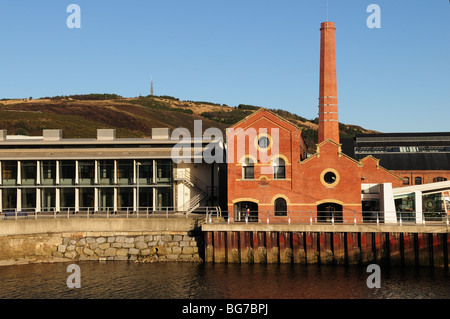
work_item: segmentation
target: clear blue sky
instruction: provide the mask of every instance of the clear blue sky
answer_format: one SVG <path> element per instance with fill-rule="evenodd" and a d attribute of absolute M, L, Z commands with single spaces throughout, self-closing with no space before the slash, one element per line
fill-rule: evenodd
<path fill-rule="evenodd" d="M 20 98 L 92 93 L 114 93 L 127 97 L 149 94 L 152 75 L 156 95 L 170 95 L 185 100 L 206 101 L 230 105 L 247 104 L 287 110 L 310 119 L 317 117 L 319 66 L 320 23 L 326 20 L 326 0 L 239 0 L 145 0 L 114 1 L 110 0 L 1 0 L 0 8 L 0 98 Z M 384 132 L 450 131 L 450 2 L 446 0 L 369 0 L 329 0 L 329 21 L 335 21 L 340 121 Z M 73 2 L 81 7 L 81 29 L 68 29 L 66 7 Z M 369 29 L 366 24 L 368 4 L 377 3 L 381 9 L 381 29 Z"/>

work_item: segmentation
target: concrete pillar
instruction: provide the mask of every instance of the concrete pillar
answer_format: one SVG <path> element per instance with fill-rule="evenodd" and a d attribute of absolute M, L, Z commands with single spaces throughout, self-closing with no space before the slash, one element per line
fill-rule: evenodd
<path fill-rule="evenodd" d="M 390 183 L 382 183 L 384 184 L 380 184 L 380 208 L 383 212 L 384 210 L 384 215 L 385 223 L 397 223 L 397 218 L 396 214 L 395 203 L 392 188 L 392 184 Z"/>
<path fill-rule="evenodd" d="M 291 241 L 292 234 L 289 232 L 280 232 L 279 235 L 279 257 L 280 263 L 292 263 L 293 259 L 293 251 Z"/>
<path fill-rule="evenodd" d="M 214 253 L 213 236 L 213 232 L 209 231 L 207 232 L 205 232 L 205 256 L 205 262 L 214 262 Z"/>
<path fill-rule="evenodd" d="M 17 191 L 17 202 L 16 200 L 17 205 L 16 208 L 17 206 L 17 211 L 21 211 L 22 209 L 22 189 L 18 188 Z"/>
<path fill-rule="evenodd" d="M 359 240 L 358 238 L 359 234 L 354 232 L 349 232 L 346 239 L 347 243 L 347 263 L 350 264 L 359 264 L 361 261 L 361 250 L 359 246 Z"/>
<path fill-rule="evenodd" d="M 78 185 L 79 183 L 79 161 L 77 160 L 75 160 L 75 185 Z"/>
<path fill-rule="evenodd" d="M 22 180 L 21 175 L 22 175 L 21 172 L 21 161 L 17 161 L 17 185 L 21 185 L 21 178 Z"/>
<path fill-rule="evenodd" d="M 307 263 L 310 264 L 314 264 L 319 262 L 319 255 L 318 238 L 318 234 L 314 232 L 306 232 L 305 235 L 306 251 L 306 255 Z"/>
<path fill-rule="evenodd" d="M 239 241 L 240 255 L 240 259 L 241 263 L 252 263 L 254 262 L 253 257 L 253 249 L 251 246 L 251 232 L 243 231 L 242 230 L 239 234 Z"/>
<path fill-rule="evenodd" d="M 345 238 L 344 233 L 332 233 L 333 241 L 333 258 L 334 256 L 333 262 L 336 264 L 345 264 Z"/>
<path fill-rule="evenodd" d="M 240 261 L 238 241 L 238 234 L 240 233 L 233 231 L 229 231 L 226 233 L 227 241 L 227 248 L 226 246 L 227 252 L 227 262 L 230 263 L 239 263 Z"/>
<path fill-rule="evenodd" d="M 411 266 L 416 264 L 415 247 L 415 243 L 414 234 L 412 233 L 403 233 L 403 255 L 404 265 Z"/>
<path fill-rule="evenodd" d="M 418 262 L 420 266 L 430 266 L 431 262 L 431 258 L 430 251 L 431 247 L 429 243 L 430 243 L 430 234 L 423 233 L 419 233 L 418 235 L 417 233 L 417 240 Z"/>
<path fill-rule="evenodd" d="M 38 160 L 36 163 L 36 185 L 40 185 L 41 183 L 41 161 Z"/>
<path fill-rule="evenodd" d="M 320 233 L 319 234 L 319 238 L 320 246 L 319 244 L 320 254 L 320 263 L 325 264 L 332 264 L 333 260 L 333 253 L 331 245 L 331 233 L 322 232 Z"/>
<path fill-rule="evenodd" d="M 226 245 L 226 239 L 225 232 L 223 231 L 215 231 L 213 240 L 214 242 L 214 262 L 219 263 L 225 263 L 226 261 L 226 249 L 225 251 Z"/>
<path fill-rule="evenodd" d="M 402 257 L 401 255 L 400 238 L 400 233 L 389 233 L 389 262 L 390 266 L 401 265 L 401 261 Z"/>
<path fill-rule="evenodd" d="M 60 184 L 60 161 L 58 160 L 56 161 L 55 174 L 55 184 L 58 185 Z"/>
<path fill-rule="evenodd" d="M 80 189 L 78 187 L 76 188 L 75 189 L 75 212 L 79 212 L 80 207 L 79 206 Z"/>
<path fill-rule="evenodd" d="M 98 212 L 99 204 L 99 192 L 98 187 L 95 187 L 94 190 L 94 212 Z"/>
<path fill-rule="evenodd" d="M 445 264 L 444 259 L 444 237 L 445 234 L 441 233 L 433 233 L 432 236 L 432 247 L 433 261 L 434 267 L 444 267 Z"/>
<path fill-rule="evenodd" d="M 266 232 L 266 239 L 267 259 L 267 263 L 278 263 L 279 261 L 279 257 L 278 236 L 278 232 Z"/>
<path fill-rule="evenodd" d="M 373 234 L 371 233 L 361 233 L 360 236 L 361 240 L 360 238 L 361 245 L 360 243 L 361 253 L 361 260 L 363 264 L 369 264 L 375 262 L 375 255 L 373 249 Z"/>
<path fill-rule="evenodd" d="M 113 194 L 114 192 L 113 203 L 114 209 L 113 207 L 114 212 L 117 212 L 118 210 L 118 191 L 117 187 L 114 187 Z"/>
<path fill-rule="evenodd" d="M 254 231 L 253 234 L 253 247 L 254 263 L 266 263 L 267 261 L 267 250 L 265 244 L 265 234 L 264 232 L 260 232 Z"/>
<path fill-rule="evenodd" d="M 423 219 L 422 200 L 422 192 L 420 191 L 415 191 L 415 202 L 416 218 L 416 222 L 417 224 L 421 224 L 423 223 Z"/>
<path fill-rule="evenodd" d="M 55 206 L 56 212 L 60 212 L 60 193 L 61 189 L 60 188 L 56 188 L 55 191 Z"/>
<path fill-rule="evenodd" d="M 384 233 L 374 233 L 373 236 L 374 243 L 375 249 L 374 253 L 375 257 L 375 261 L 377 264 L 381 264 L 387 262 L 388 259 L 386 243 L 386 234 Z"/>
<path fill-rule="evenodd" d="M 293 257 L 294 263 L 305 264 L 306 262 L 306 254 L 304 242 L 304 233 L 302 232 L 295 232 L 293 233 L 292 234 L 292 241 Z"/>

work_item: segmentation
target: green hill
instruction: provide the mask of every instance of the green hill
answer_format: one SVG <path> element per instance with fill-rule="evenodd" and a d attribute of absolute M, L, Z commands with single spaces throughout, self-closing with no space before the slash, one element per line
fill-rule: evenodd
<path fill-rule="evenodd" d="M 97 128 L 115 128 L 117 132 L 117 137 L 150 137 L 152 127 L 168 127 L 172 129 L 180 127 L 187 128 L 193 135 L 194 120 L 202 120 L 202 128 L 217 127 L 224 133 L 226 128 L 236 123 L 256 110 L 258 106 L 247 105 L 241 104 L 235 107 L 215 103 L 196 101 L 181 101 L 177 98 L 169 96 L 153 96 L 130 98 L 126 98 L 113 94 L 91 94 L 87 95 L 60 96 L 35 99 L 16 99 L 0 101 L 0 129 L 6 129 L 10 135 L 27 135 L 36 136 L 41 135 L 43 129 L 63 129 L 63 138 L 95 138 Z M 314 153 L 317 140 L 317 119 L 309 120 L 297 115 L 281 109 L 268 109 L 290 121 L 302 129 L 303 135 L 307 143 L 309 152 Z M 341 137 L 350 137 L 360 133 L 374 133 L 358 126 L 352 125 L 340 124 L 340 131 Z"/>

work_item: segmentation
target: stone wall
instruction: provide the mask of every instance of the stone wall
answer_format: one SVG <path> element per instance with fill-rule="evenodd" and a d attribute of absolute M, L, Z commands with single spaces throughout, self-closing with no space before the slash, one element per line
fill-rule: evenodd
<path fill-rule="evenodd" d="M 142 232 L 137 234 L 129 233 L 113 234 L 97 234 L 93 233 L 82 236 L 75 234 L 64 237 L 52 255 L 59 258 L 63 257 L 73 260 L 126 260 L 140 262 L 171 261 L 183 261 L 200 262 L 202 260 L 199 254 L 199 247 L 201 244 L 201 236 L 195 236 L 191 235 L 187 232 L 178 232 L 162 233 Z"/>
<path fill-rule="evenodd" d="M 157 218 L 127 219 L 123 218 L 111 219 L 80 219 L 6 220 L 0 221 L 0 265 L 7 265 L 34 262 L 45 262 L 83 260 L 126 260 L 140 262 L 169 261 L 202 261 L 204 253 L 203 238 L 199 225 L 203 219 L 187 218 Z"/>

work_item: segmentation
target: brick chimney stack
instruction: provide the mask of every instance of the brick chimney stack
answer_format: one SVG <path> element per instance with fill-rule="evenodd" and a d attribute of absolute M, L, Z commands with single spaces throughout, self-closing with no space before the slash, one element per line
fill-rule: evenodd
<path fill-rule="evenodd" d="M 323 22 L 321 25 L 320 66 L 319 100 L 319 121 L 318 142 L 320 143 L 328 139 L 331 139 L 337 143 L 339 143 L 339 133 L 338 110 L 337 91 L 336 68 L 335 43 L 335 27 L 333 22 Z"/>

